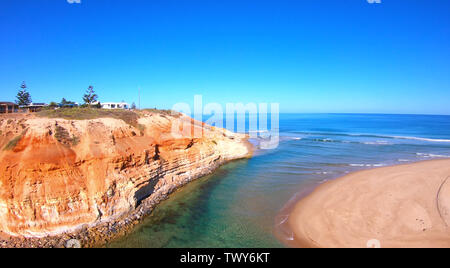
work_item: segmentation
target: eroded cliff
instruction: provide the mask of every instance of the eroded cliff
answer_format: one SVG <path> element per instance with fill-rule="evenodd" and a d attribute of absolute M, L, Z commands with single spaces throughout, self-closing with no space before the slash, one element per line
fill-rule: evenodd
<path fill-rule="evenodd" d="M 42 118 L 35 116 L 17 116 L 13 118 L 0 117 L 0 230 L 6 235 L 24 237 L 42 237 L 76 231 L 82 228 L 97 226 L 105 222 L 109 224 L 125 216 L 138 212 L 142 202 L 153 204 L 165 197 L 168 193 L 192 180 L 208 173 L 226 161 L 246 157 L 250 154 L 246 136 L 194 122 L 194 128 L 201 129 L 203 135 L 195 139 L 188 135 L 176 136 L 172 133 L 172 125 L 179 120 L 193 122 L 186 116 L 177 117 L 151 112 L 140 114 L 135 126 L 128 124 L 123 120 L 111 118 L 101 118 L 89 120 L 73 120 Z"/>

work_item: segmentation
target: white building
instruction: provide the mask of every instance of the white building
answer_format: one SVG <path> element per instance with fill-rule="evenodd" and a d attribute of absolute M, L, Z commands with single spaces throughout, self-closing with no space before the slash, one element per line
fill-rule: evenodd
<path fill-rule="evenodd" d="M 105 109 L 130 109 L 130 107 L 128 103 L 122 102 L 117 102 L 119 103 L 113 102 L 104 102 L 106 103 L 101 103 L 102 108 Z"/>

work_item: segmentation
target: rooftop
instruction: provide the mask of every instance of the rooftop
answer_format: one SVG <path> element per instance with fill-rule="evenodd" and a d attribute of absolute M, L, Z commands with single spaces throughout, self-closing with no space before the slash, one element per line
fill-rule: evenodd
<path fill-rule="evenodd" d="M 0 102 L 0 105 L 18 105 L 12 102 Z"/>

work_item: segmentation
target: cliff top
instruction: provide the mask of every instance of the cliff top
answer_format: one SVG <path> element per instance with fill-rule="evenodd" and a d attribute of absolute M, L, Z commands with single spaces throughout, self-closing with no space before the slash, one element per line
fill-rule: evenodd
<path fill-rule="evenodd" d="M 112 110 L 92 108 L 65 108 L 63 109 L 48 109 L 32 114 L 22 114 L 18 113 L 6 114 L 1 114 L 0 118 L 15 119 L 39 117 L 42 118 L 62 119 L 73 120 L 89 120 L 103 118 L 108 118 L 119 119 L 134 127 L 138 126 L 137 122 L 140 117 L 157 114 L 165 116 L 170 116 L 177 117 L 181 114 L 170 110 L 146 109 L 137 111 L 116 109 Z"/>

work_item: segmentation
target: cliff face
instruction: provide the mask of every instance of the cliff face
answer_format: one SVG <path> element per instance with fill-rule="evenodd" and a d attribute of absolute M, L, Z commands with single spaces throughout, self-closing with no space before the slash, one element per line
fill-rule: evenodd
<path fill-rule="evenodd" d="M 157 113 L 147 113 L 139 118 L 137 127 L 132 126 L 119 119 L 105 118 L 78 121 L 74 120 L 39 118 L 34 116 L 11 118 L 0 118 L 0 231 L 13 236 L 36 237 L 59 234 L 77 229 L 84 225 L 94 226 L 103 222 L 114 222 L 115 219 L 133 211 L 143 200 L 158 199 L 176 188 L 210 171 L 226 161 L 247 157 L 249 153 L 245 136 L 207 126 L 197 122 L 195 128 L 203 129 L 203 137 L 193 139 L 188 135 L 174 137 L 171 133 L 172 125 L 177 120 L 192 120 L 186 117 L 177 118 Z"/>

